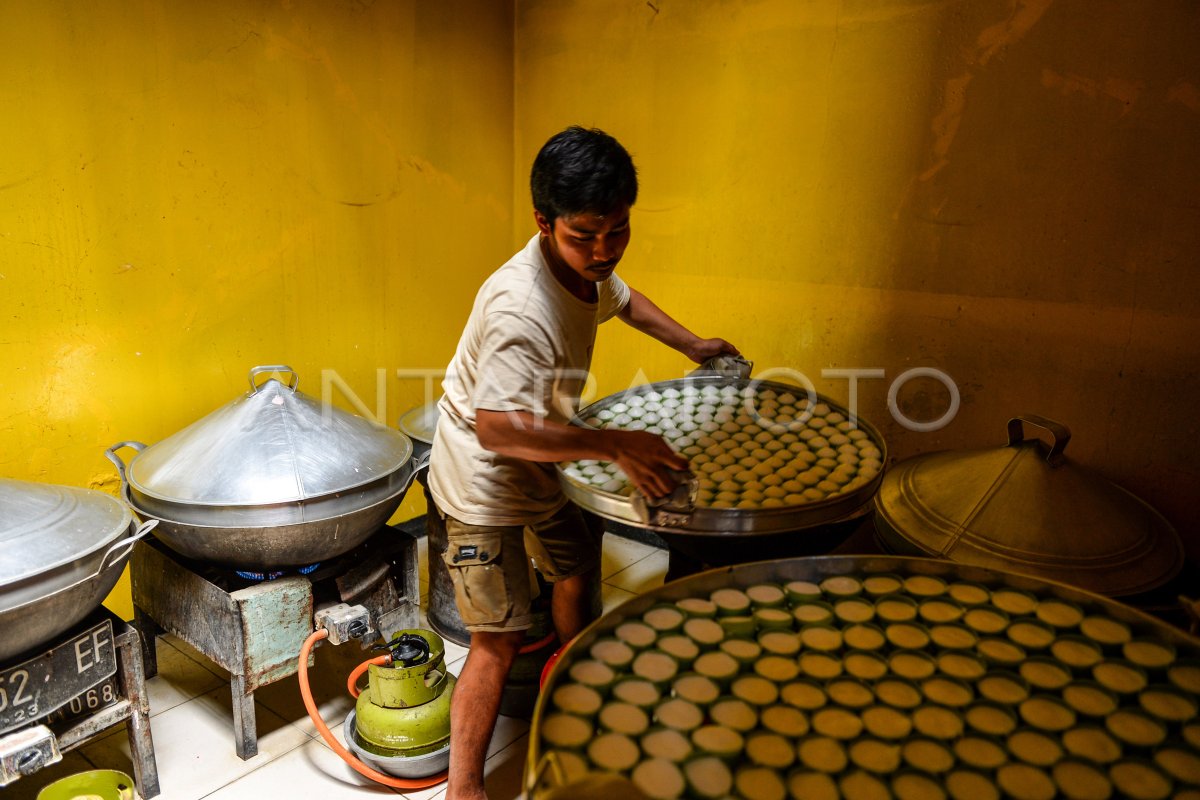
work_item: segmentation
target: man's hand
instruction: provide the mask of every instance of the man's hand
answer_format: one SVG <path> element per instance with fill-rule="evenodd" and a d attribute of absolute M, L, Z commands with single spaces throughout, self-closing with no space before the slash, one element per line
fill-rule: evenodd
<path fill-rule="evenodd" d="M 684 352 L 690 359 L 699 364 L 715 356 L 723 354 L 738 356 L 741 352 L 733 345 L 722 338 L 712 338 L 708 339 L 697 339 L 685 347 Z"/>
<path fill-rule="evenodd" d="M 593 430 L 535 417 L 526 411 L 505 412 L 477 409 L 476 414 L 476 428 L 480 443 L 486 449 L 512 457 L 541 462 L 593 459 L 616 463 L 639 491 L 648 496 L 657 498 L 670 493 L 676 487 L 669 470 L 688 470 L 688 459 L 674 452 L 662 437 L 643 431 Z"/>
<path fill-rule="evenodd" d="M 674 490 L 676 483 L 668 470 L 688 470 L 688 460 L 677 453 L 659 436 L 643 431 L 605 430 L 602 434 L 608 440 L 606 444 L 613 452 L 611 460 L 619 466 L 634 486 L 646 496 L 655 498 L 667 495 Z"/>

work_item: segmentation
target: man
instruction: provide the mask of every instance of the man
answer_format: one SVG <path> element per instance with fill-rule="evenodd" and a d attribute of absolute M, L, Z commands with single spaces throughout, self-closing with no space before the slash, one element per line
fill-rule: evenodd
<path fill-rule="evenodd" d="M 506 678 L 531 621 L 530 557 L 552 586 L 551 616 L 560 641 L 569 641 L 593 619 L 591 586 L 599 566 L 602 531 L 586 524 L 579 509 L 562 496 L 553 463 L 584 458 L 615 462 L 642 493 L 655 498 L 667 494 L 675 486 L 669 471 L 686 469 L 688 463 L 660 437 L 643 431 L 593 430 L 566 425 L 576 409 L 590 364 L 597 324 L 614 316 L 700 362 L 721 353 L 738 354 L 725 339 L 701 339 L 613 274 L 630 239 L 630 210 L 637 196 L 637 173 L 626 150 L 605 132 L 572 127 L 550 138 L 536 157 L 530 178 L 538 235 L 482 285 L 446 376 L 431 456 L 429 487 L 435 506 L 429 510 L 430 525 L 445 525 L 446 552 L 442 554 L 455 588 L 456 603 L 472 643 L 452 698 L 448 800 L 484 799 L 483 767 Z"/>

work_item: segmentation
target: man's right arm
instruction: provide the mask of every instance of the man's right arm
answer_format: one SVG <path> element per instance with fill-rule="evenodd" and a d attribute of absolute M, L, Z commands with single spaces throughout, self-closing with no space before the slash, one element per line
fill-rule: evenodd
<path fill-rule="evenodd" d="M 738 349 L 726 340 L 718 338 L 703 339 L 683 326 L 636 289 L 629 287 L 630 300 L 617 314 L 625 323 L 682 353 L 695 362 L 702 363 L 707 359 L 721 354 L 740 355 Z"/>
<path fill-rule="evenodd" d="M 664 496 L 675 488 L 668 470 L 687 470 L 688 460 L 677 453 L 659 436 L 642 431 L 596 430 L 572 426 L 540 418 L 526 411 L 494 411 L 476 409 L 476 433 L 483 448 L 505 455 L 530 461 L 547 462 L 592 459 L 616 463 L 640 492 L 651 497 Z"/>

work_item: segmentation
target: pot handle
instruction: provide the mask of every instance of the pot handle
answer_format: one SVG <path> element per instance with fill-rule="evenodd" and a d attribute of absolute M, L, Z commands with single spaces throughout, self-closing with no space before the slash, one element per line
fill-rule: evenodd
<path fill-rule="evenodd" d="M 256 377 L 265 373 L 272 373 L 287 374 L 291 376 L 288 382 L 288 388 L 295 392 L 298 385 L 298 373 L 289 366 L 285 365 L 254 366 L 249 372 L 249 382 L 251 387 L 252 393 L 257 393 L 261 387 L 256 381 Z"/>
<path fill-rule="evenodd" d="M 122 441 L 111 446 L 105 451 L 105 455 L 116 467 L 121 480 L 123 489 L 128 486 L 126 475 L 126 466 L 122 459 L 115 452 L 128 446 L 139 453 L 146 449 L 147 445 L 137 441 Z"/>
<path fill-rule="evenodd" d="M 1010 447 L 1025 441 L 1023 422 L 1047 430 L 1051 435 L 1053 440 L 1051 448 L 1046 458 L 1047 462 L 1053 465 L 1060 461 L 1063 452 L 1071 437 L 1071 433 L 1068 427 L 1060 423 L 1038 415 L 1023 414 L 1009 420 L 1007 426 Z"/>
<path fill-rule="evenodd" d="M 405 481 L 405 485 L 404 490 L 406 494 L 420 471 L 428 469 L 429 465 L 431 451 L 425 451 L 417 457 L 411 463 L 411 470 Z"/>
<path fill-rule="evenodd" d="M 671 470 L 672 477 L 676 480 L 676 487 L 670 494 L 656 499 L 648 498 L 636 489 L 629 497 L 633 510 L 645 524 L 668 528 L 685 528 L 690 526 L 695 509 L 699 485 L 698 481 L 690 471 L 679 471 Z"/>
<path fill-rule="evenodd" d="M 709 358 L 687 376 L 689 377 L 716 376 L 729 379 L 748 379 L 753 368 L 753 362 L 740 355 L 737 356 L 722 354 Z"/>
<path fill-rule="evenodd" d="M 141 523 L 132 535 L 110 546 L 101 560 L 99 567 L 89 578 L 94 578 L 98 576 L 113 564 L 125 558 L 133 548 L 134 544 L 142 538 L 158 525 L 159 520 L 153 519 Z M 114 554 L 123 549 L 121 553 L 114 558 Z"/>

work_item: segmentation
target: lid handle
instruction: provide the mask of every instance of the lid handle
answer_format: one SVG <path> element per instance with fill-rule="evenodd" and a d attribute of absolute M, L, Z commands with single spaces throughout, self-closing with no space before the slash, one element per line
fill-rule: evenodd
<path fill-rule="evenodd" d="M 1039 415 L 1023 414 L 1010 419 L 1007 425 L 1009 441 L 1009 446 L 1014 446 L 1025 441 L 1023 422 L 1047 430 L 1051 435 L 1053 440 L 1051 448 L 1046 458 L 1047 463 L 1055 465 L 1061 460 L 1062 454 L 1071 437 L 1071 433 L 1067 426 Z"/>
<path fill-rule="evenodd" d="M 257 393 L 261 387 L 256 381 L 257 376 L 265 373 L 270 374 L 287 374 L 291 376 L 288 382 L 288 388 L 295 392 L 298 385 L 298 373 L 289 366 L 285 365 L 268 365 L 253 367 L 249 372 L 249 382 L 251 387 L 252 393 Z"/>

